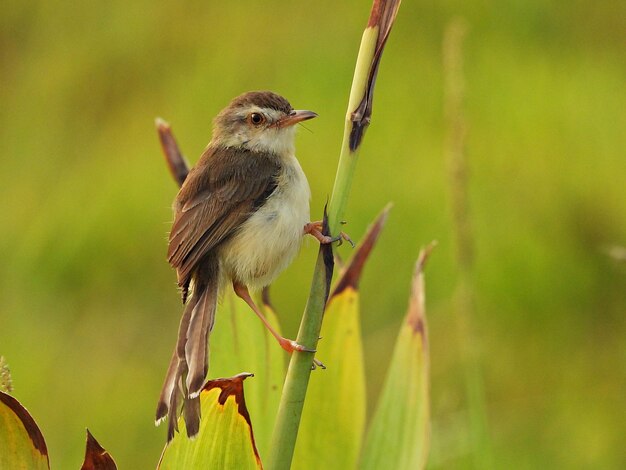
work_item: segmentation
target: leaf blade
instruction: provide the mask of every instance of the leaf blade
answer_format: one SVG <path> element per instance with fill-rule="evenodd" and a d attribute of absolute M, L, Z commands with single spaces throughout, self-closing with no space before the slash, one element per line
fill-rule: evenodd
<path fill-rule="evenodd" d="M 47 448 L 43 435 L 33 418 L 17 399 L 6 393 L 0 391 L 0 468 L 49 469 L 49 464 Z"/>
<path fill-rule="evenodd" d="M 378 404 L 368 431 L 362 455 L 360 468 L 365 470 L 381 468 L 410 469 L 424 468 L 428 457 L 430 433 L 429 365 L 427 324 L 426 323 L 423 267 L 430 250 L 435 245 L 431 245 L 421 252 L 417 263 L 413 281 L 412 293 L 408 311 L 399 333 L 388 372 Z"/>
<path fill-rule="evenodd" d="M 262 468 L 260 457 L 256 448 L 250 416 L 246 407 L 243 389 L 243 381 L 252 374 L 243 373 L 227 379 L 219 379 L 208 381 L 200 395 L 202 414 L 199 433 L 195 439 L 188 439 L 185 432 L 178 433 L 164 449 L 158 467 L 163 470 L 197 468 L 217 468 L 258 469 Z M 184 421 L 181 417 L 179 427 L 184 428 Z"/>

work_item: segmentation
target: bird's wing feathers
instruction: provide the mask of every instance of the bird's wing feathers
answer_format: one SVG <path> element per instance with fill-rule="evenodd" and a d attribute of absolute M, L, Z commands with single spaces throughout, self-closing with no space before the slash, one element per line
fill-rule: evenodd
<path fill-rule="evenodd" d="M 275 189 L 280 168 L 279 160 L 274 155 L 231 149 L 219 149 L 221 158 L 215 158 L 215 150 L 209 147 L 196 167 L 190 173 L 177 197 L 175 205 L 176 213 L 169 240 L 168 259 L 171 265 L 177 269 L 179 284 L 183 285 L 189 278 L 200 260 L 211 250 L 233 233 Z"/>

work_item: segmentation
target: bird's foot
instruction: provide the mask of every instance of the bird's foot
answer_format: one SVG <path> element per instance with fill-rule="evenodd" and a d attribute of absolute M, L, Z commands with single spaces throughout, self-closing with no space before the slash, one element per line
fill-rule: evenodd
<path fill-rule="evenodd" d="M 293 340 L 282 337 L 277 338 L 280 345 L 286 352 L 293 353 L 294 351 L 305 352 L 309 352 L 313 353 L 317 351 L 316 350 L 308 348 L 300 344 Z"/>
<path fill-rule="evenodd" d="M 323 235 L 322 231 L 323 229 L 323 221 L 316 221 L 305 224 L 304 229 L 304 234 L 309 234 L 316 238 L 321 244 L 328 244 L 333 243 L 338 241 L 340 246 L 344 240 L 350 243 L 350 244 L 354 249 L 355 245 L 352 240 L 345 232 L 341 231 L 338 236 L 334 237 Z"/>
<path fill-rule="evenodd" d="M 280 337 L 278 341 L 280 345 L 283 349 L 291 354 L 295 351 L 315 353 L 317 351 L 314 349 L 307 348 L 294 341 L 286 338 Z M 317 369 L 318 367 L 322 369 L 326 369 L 326 366 L 322 362 L 315 358 L 313 358 L 313 362 L 311 366 L 311 370 Z"/>
<path fill-rule="evenodd" d="M 311 370 L 316 370 L 318 367 L 322 369 L 326 369 L 326 367 L 322 362 L 315 358 L 314 358 L 311 366 Z"/>
<path fill-rule="evenodd" d="M 342 231 L 341 230 L 339 234 L 339 238 L 340 246 L 343 242 L 343 240 L 347 241 L 351 246 L 353 248 L 355 248 L 356 245 L 355 244 L 348 234 Z"/>

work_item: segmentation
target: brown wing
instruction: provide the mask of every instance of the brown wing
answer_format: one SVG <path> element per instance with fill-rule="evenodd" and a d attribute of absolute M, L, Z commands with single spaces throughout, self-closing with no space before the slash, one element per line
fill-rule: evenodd
<path fill-rule="evenodd" d="M 179 286 L 185 285 L 198 264 L 206 254 L 234 232 L 276 188 L 276 179 L 280 170 L 279 160 L 271 154 L 220 148 L 218 156 L 215 149 L 209 147 L 193 170 L 189 174 L 175 201 L 175 217 L 169 239 L 168 262 L 177 269 Z"/>

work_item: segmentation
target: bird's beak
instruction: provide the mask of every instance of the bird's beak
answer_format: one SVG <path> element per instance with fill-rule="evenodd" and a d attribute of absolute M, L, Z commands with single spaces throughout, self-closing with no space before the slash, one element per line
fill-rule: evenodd
<path fill-rule="evenodd" d="M 290 114 L 279 120 L 275 123 L 276 127 L 281 128 L 289 127 L 294 125 L 300 122 L 311 119 L 317 117 L 317 115 L 315 112 L 306 110 L 293 110 Z"/>

